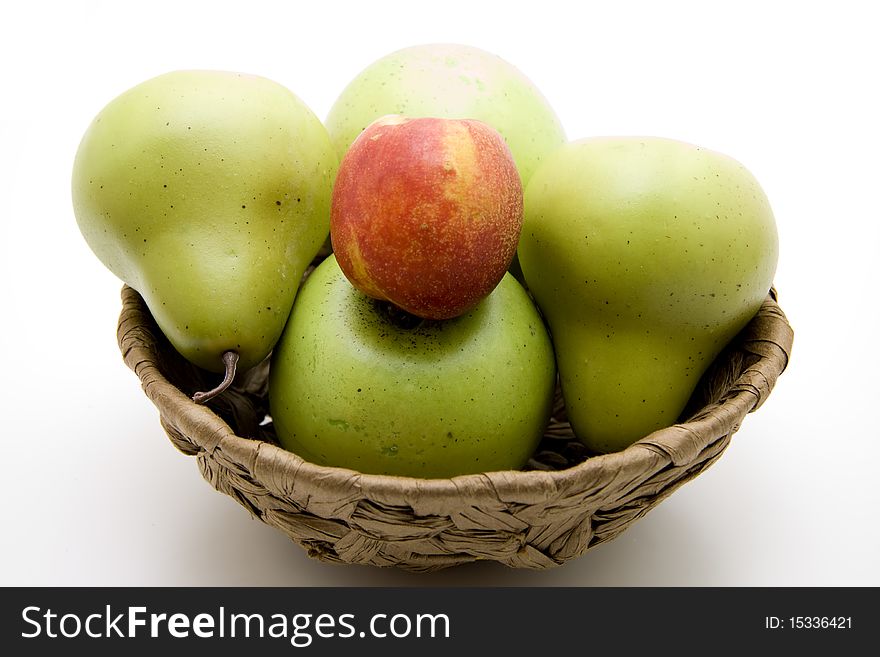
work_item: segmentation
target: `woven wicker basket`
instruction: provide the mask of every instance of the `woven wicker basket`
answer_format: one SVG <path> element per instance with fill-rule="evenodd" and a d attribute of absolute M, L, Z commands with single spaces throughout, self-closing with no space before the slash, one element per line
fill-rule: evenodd
<path fill-rule="evenodd" d="M 614 537 L 721 456 L 745 416 L 764 402 L 787 363 L 794 334 L 772 291 L 755 318 L 709 369 L 684 416 L 689 419 L 651 434 L 621 452 L 591 457 L 573 437 L 558 389 L 555 410 L 544 439 L 525 471 L 489 473 L 434 480 L 372 475 L 312 464 L 279 447 L 267 414 L 266 387 L 268 362 L 243 374 L 229 390 L 202 406 L 189 397 L 216 384 L 216 376 L 195 368 L 178 355 L 158 329 L 138 293 L 124 286 L 117 337 L 125 362 L 140 378 L 144 391 L 159 410 L 161 424 L 175 446 L 184 454 L 196 456 L 202 476 L 219 491 L 231 496 L 260 520 L 283 531 L 313 557 L 330 562 L 395 566 L 416 571 L 429 571 L 477 560 L 492 560 L 514 567 L 540 569 L 557 566 Z"/>

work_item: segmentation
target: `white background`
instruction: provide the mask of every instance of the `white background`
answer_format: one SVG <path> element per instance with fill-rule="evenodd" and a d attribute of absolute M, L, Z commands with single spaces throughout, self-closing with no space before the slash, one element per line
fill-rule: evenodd
<path fill-rule="evenodd" d="M 750 2 L 459 2 L 154 2 L 27 2 L 5 7 L 0 30 L 0 223 L 1 237 L 0 402 L 2 406 L 0 585 L 543 585 L 773 586 L 880 585 L 878 450 L 878 274 L 880 163 L 877 38 L 868 3 Z M 367 567 L 329 565 L 311 560 L 281 533 L 259 522 L 200 478 L 195 461 L 175 451 L 159 425 L 157 414 L 117 351 L 115 332 L 121 284 L 94 258 L 77 230 L 70 202 L 71 165 L 79 139 L 93 116 L 116 94 L 154 75 L 179 68 L 215 68 L 262 74 L 289 87 L 323 118 L 345 84 L 367 64 L 399 47 L 437 41 L 468 43 L 500 55 L 529 75 L 555 108 L 571 138 L 616 134 L 657 135 L 682 139 L 727 153 L 743 162 L 762 183 L 775 209 L 782 244 L 776 286 L 796 334 L 793 360 L 765 405 L 747 419 L 722 459 L 614 540 L 557 569 L 534 573 L 481 563 L 425 575 Z"/>

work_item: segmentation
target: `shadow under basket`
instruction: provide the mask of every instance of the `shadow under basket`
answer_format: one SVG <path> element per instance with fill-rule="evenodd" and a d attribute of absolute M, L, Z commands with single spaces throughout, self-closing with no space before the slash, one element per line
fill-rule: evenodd
<path fill-rule="evenodd" d="M 257 518 L 285 533 L 315 558 L 328 562 L 395 566 L 414 571 L 429 571 L 479 560 L 491 560 L 516 568 L 542 569 L 557 566 L 614 537 L 721 456 L 746 415 L 761 406 L 787 364 L 794 335 L 772 289 L 756 316 L 714 363 L 701 382 L 681 422 L 650 434 L 621 452 L 591 456 L 573 436 L 558 388 L 553 416 L 541 444 L 525 470 L 466 475 L 450 479 L 421 479 L 367 474 L 309 463 L 279 446 L 268 414 L 267 387 L 268 361 L 240 375 L 231 389 L 201 406 L 189 397 L 216 384 L 218 375 L 200 370 L 183 359 L 164 338 L 138 293 L 124 285 L 117 339 L 126 364 L 140 377 L 144 392 L 159 410 L 161 425 L 175 446 L 185 454 L 195 456 L 202 476 L 217 490 L 234 498 Z"/>

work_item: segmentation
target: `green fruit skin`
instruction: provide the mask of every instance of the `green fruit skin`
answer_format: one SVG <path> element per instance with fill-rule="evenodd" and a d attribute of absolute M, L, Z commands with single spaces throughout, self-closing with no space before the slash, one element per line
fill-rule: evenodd
<path fill-rule="evenodd" d="M 413 328 L 404 328 L 389 319 L 387 302 L 374 301 L 348 283 L 332 254 L 306 279 L 271 362 L 269 382 L 270 412 L 281 444 L 307 461 L 369 473 L 434 478 L 522 468 L 535 450 L 549 418 L 556 378 L 553 349 L 539 313 L 523 289 L 509 273 L 489 296 L 465 315 L 440 322 L 425 321 Z"/>
<path fill-rule="evenodd" d="M 142 295 L 162 331 L 184 357 L 207 370 L 222 371 L 221 354 L 228 349 L 240 352 L 239 368 L 248 368 L 266 357 L 281 333 L 304 270 L 328 235 L 330 193 L 338 162 L 326 129 L 308 107 L 284 86 L 261 77 L 222 71 L 176 71 L 148 80 L 115 98 L 97 115 L 83 137 L 75 158 L 72 180 L 73 205 L 79 228 L 92 250 L 111 271 Z"/>
<path fill-rule="evenodd" d="M 518 254 L 527 283 L 550 326 L 568 415 L 578 439 L 595 452 L 616 452 L 654 431 L 677 421 L 706 367 L 756 313 L 772 284 L 778 257 L 778 234 L 769 202 L 755 178 L 738 162 L 719 153 L 666 138 L 606 138 L 573 141 L 552 155 L 534 175 L 525 193 L 524 223 Z"/>
<path fill-rule="evenodd" d="M 550 105 L 537 88 L 516 68 L 501 58 L 476 48 L 455 44 L 425 44 L 399 50 L 377 60 L 356 76 L 342 92 L 328 113 L 326 124 L 340 160 L 357 136 L 375 119 L 388 114 L 399 114 L 413 118 L 430 117 L 480 120 L 494 127 L 508 143 L 524 186 L 542 159 L 566 141 L 564 129 Z"/>

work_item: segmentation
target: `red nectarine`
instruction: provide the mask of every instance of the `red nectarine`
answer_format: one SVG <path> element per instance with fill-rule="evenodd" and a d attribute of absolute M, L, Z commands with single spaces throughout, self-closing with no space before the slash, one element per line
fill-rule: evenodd
<path fill-rule="evenodd" d="M 331 240 L 339 265 L 351 283 L 367 295 L 387 301 L 419 317 L 438 320 L 458 316 L 477 304 L 496 287 L 514 258 L 522 225 L 523 199 L 522 184 L 509 149 L 497 130 L 477 120 L 434 118 L 410 118 L 394 115 L 378 118 L 363 131 L 344 156 L 334 185 L 331 207 Z"/>

